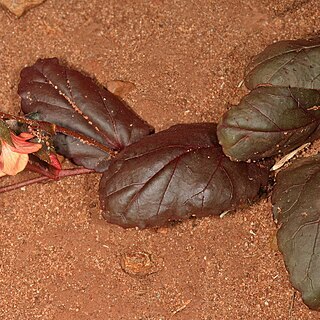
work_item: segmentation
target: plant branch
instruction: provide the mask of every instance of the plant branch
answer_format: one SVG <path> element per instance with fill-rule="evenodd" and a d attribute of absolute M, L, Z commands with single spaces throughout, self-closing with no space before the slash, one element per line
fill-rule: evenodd
<path fill-rule="evenodd" d="M 80 133 L 55 124 L 44 121 L 30 119 L 23 117 L 0 112 L 0 119 L 14 120 L 28 125 L 33 128 L 37 128 L 46 131 L 50 128 L 54 133 L 61 133 L 70 136 L 79 140 L 83 143 L 93 146 L 107 153 L 112 157 L 116 156 L 117 152 L 108 147 L 101 143 L 87 136 Z"/>
<path fill-rule="evenodd" d="M 18 183 L 14 183 L 14 184 L 2 187 L 0 187 L 0 194 L 3 193 L 11 191 L 30 185 L 37 183 L 43 183 L 51 181 L 56 181 L 61 179 L 61 178 L 78 175 L 86 174 L 95 172 L 94 170 L 81 167 L 82 168 L 67 169 L 61 170 L 58 175 L 57 178 L 53 179 L 46 176 L 42 176 L 31 179 L 26 180 Z"/>

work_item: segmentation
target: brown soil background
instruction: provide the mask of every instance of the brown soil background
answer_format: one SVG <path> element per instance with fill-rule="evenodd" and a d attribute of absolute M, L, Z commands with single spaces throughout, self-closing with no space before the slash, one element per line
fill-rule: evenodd
<path fill-rule="evenodd" d="M 264 199 L 249 209 L 241 210 L 222 219 L 210 218 L 189 221 L 157 230 L 127 230 L 105 223 L 100 214 L 97 192 L 99 174 L 68 178 L 59 182 L 32 186 L 0 196 L 0 319 L 53 319 L 58 320 L 112 319 L 171 320 L 192 319 L 198 320 L 221 319 L 320 319 L 319 313 L 309 311 L 302 303 L 298 294 L 290 315 L 293 292 L 280 254 L 274 246 L 275 228 L 272 220 L 270 200 Z M 19 98 L 17 92 L 20 71 L 24 66 L 32 64 L 40 57 L 58 57 L 69 64 L 94 76 L 104 85 L 111 80 L 123 80 L 133 82 L 136 87 L 125 98 L 136 111 L 159 130 L 180 122 L 217 121 L 229 104 L 237 103 L 246 91 L 238 86 L 243 77 L 244 69 L 251 57 L 275 40 L 314 36 L 320 31 L 319 0 L 187 0 L 183 1 L 141 0 L 48 1 L 29 11 L 19 20 L 0 7 L 0 98 L 2 111 L 19 113 Z M 132 276 L 122 270 L 120 262 L 123 256 L 138 252 L 148 252 L 153 262 L 152 273 L 145 276 Z M 24 173 L 15 178 L 2 178 L 2 185 L 31 175 Z"/>

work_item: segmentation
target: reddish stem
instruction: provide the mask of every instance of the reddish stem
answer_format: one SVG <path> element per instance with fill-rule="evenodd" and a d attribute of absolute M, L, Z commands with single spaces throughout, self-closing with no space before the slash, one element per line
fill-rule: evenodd
<path fill-rule="evenodd" d="M 18 183 L 13 184 L 8 186 L 0 187 L 0 193 L 3 193 L 15 190 L 26 186 L 31 185 L 36 183 L 53 181 L 54 179 L 50 178 L 46 176 L 42 176 L 35 178 L 26 180 Z M 86 174 L 95 172 L 94 170 L 81 167 L 82 168 L 67 169 L 61 170 L 55 180 L 59 180 L 62 178 L 70 176 Z"/>
<path fill-rule="evenodd" d="M 51 127 L 55 133 L 62 133 L 80 140 L 82 142 L 95 147 L 107 153 L 112 157 L 116 156 L 117 152 L 95 140 L 87 136 L 82 134 L 60 126 L 44 121 L 28 119 L 24 117 L 12 115 L 6 113 L 0 112 L 0 119 L 8 119 L 27 124 L 34 128 L 39 128 L 45 131 L 51 126 Z"/>
<path fill-rule="evenodd" d="M 0 188 L 0 193 L 3 193 L 15 190 L 23 187 L 37 183 L 44 182 L 51 180 L 49 178 L 44 176 L 41 176 L 33 179 L 31 179 L 10 185 L 6 186 Z"/>
<path fill-rule="evenodd" d="M 52 167 L 53 166 L 48 166 L 47 168 L 40 165 L 37 165 L 30 162 L 30 159 L 25 169 L 33 172 L 38 173 L 50 179 L 54 180 L 58 180 L 59 178 L 59 172 L 62 170 L 58 170 Z"/>

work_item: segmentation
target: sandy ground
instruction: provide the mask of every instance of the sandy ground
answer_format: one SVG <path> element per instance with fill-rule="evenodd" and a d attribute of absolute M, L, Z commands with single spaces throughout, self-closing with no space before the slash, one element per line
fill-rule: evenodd
<path fill-rule="evenodd" d="M 192 220 L 157 230 L 126 230 L 106 223 L 101 217 L 97 192 L 99 174 L 68 178 L 56 183 L 32 186 L 0 196 L 0 319 L 48 319 L 62 320 L 109 319 L 171 320 L 256 319 L 320 319 L 319 313 L 309 311 L 302 303 L 298 294 L 291 309 L 293 292 L 280 254 L 274 244 L 276 230 L 272 220 L 270 202 L 266 198 L 249 209 L 241 210 L 223 219 L 211 218 Z M 17 92 L 20 71 L 24 66 L 32 64 L 40 57 L 58 57 L 69 64 L 94 76 L 104 85 L 111 80 L 123 80 L 133 82 L 136 88 L 125 97 L 128 103 L 142 116 L 159 130 L 180 122 L 217 121 L 229 105 L 238 102 L 246 90 L 237 86 L 243 77 L 244 68 L 252 56 L 274 41 L 316 35 L 320 31 L 319 0 L 232 0 L 136 1 L 128 0 L 114 1 L 47 0 L 44 4 L 31 10 L 18 20 L 0 7 L 0 98 L 2 111 L 19 113 L 19 98 Z M 134 275 L 123 271 L 123 259 L 139 254 L 151 259 L 152 267 L 146 275 Z M 31 174 L 24 173 L 15 179 L 27 179 Z M 3 178 L 1 184 L 7 184 L 14 179 Z"/>

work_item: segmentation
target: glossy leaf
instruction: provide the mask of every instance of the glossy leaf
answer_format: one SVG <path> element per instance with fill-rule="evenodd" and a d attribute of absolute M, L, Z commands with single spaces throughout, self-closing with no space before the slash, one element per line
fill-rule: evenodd
<path fill-rule="evenodd" d="M 35 114 L 37 119 L 50 122 L 72 130 L 91 138 L 114 151 L 122 150 L 126 146 L 153 132 L 153 128 L 144 121 L 130 108 L 116 96 L 100 86 L 96 84 L 94 80 L 77 71 L 59 64 L 58 58 L 40 59 L 32 66 L 24 68 L 21 73 L 21 80 L 19 86 L 19 93 L 22 99 L 21 103 L 23 112 Z M 57 148 L 63 155 L 71 157 L 78 164 L 101 171 L 107 167 L 101 165 L 108 156 L 106 151 L 96 146 L 88 145 L 82 141 L 69 137 L 58 137 L 55 142 Z"/>
<path fill-rule="evenodd" d="M 320 309 L 320 204 L 319 200 L 320 190 L 320 155 L 303 159 L 298 161 L 277 175 L 275 188 L 272 196 L 272 200 L 274 216 L 280 226 L 277 236 L 279 248 L 283 255 L 286 266 L 293 286 L 302 293 L 302 297 L 305 303 L 312 309 Z"/>
<path fill-rule="evenodd" d="M 69 159 L 72 159 L 74 163 L 84 166 L 86 168 L 93 169 L 98 172 L 104 172 L 108 167 L 110 162 L 110 158 L 108 154 L 104 151 L 92 145 L 88 145 L 81 142 L 80 140 L 67 135 L 62 134 L 58 134 L 53 137 L 53 142 L 57 153 L 60 154 Z"/>
<path fill-rule="evenodd" d="M 262 52 L 256 56 L 248 66 L 245 78 L 245 84 L 247 88 L 252 89 L 260 85 L 267 84 L 278 86 L 285 86 L 316 89 L 320 89 L 320 37 L 312 40 L 288 40 L 275 43 L 269 46 Z"/>
<path fill-rule="evenodd" d="M 215 124 L 201 123 L 203 124 L 185 124 L 177 125 L 151 136 L 145 137 L 138 142 L 126 148 L 112 161 L 108 170 L 104 173 L 100 183 L 100 199 L 104 216 L 106 220 L 124 227 L 136 227 L 143 228 L 162 225 L 169 221 L 186 219 L 193 215 L 199 217 L 211 215 L 218 215 L 227 210 L 232 210 L 239 206 L 250 202 L 257 198 L 260 188 L 266 185 L 268 178 L 268 168 L 255 164 L 231 162 L 224 154 L 217 140 Z"/>
<path fill-rule="evenodd" d="M 218 126 L 217 134 L 220 142 L 226 155 L 233 160 L 242 161 L 255 160 L 276 155 L 276 154 L 289 152 L 307 141 L 315 138 L 318 134 L 317 129 L 319 124 L 320 114 L 319 106 L 320 104 L 320 94 L 318 90 L 279 87 L 260 87 L 253 90 L 241 100 L 240 104 L 233 107 L 223 115 Z"/>

